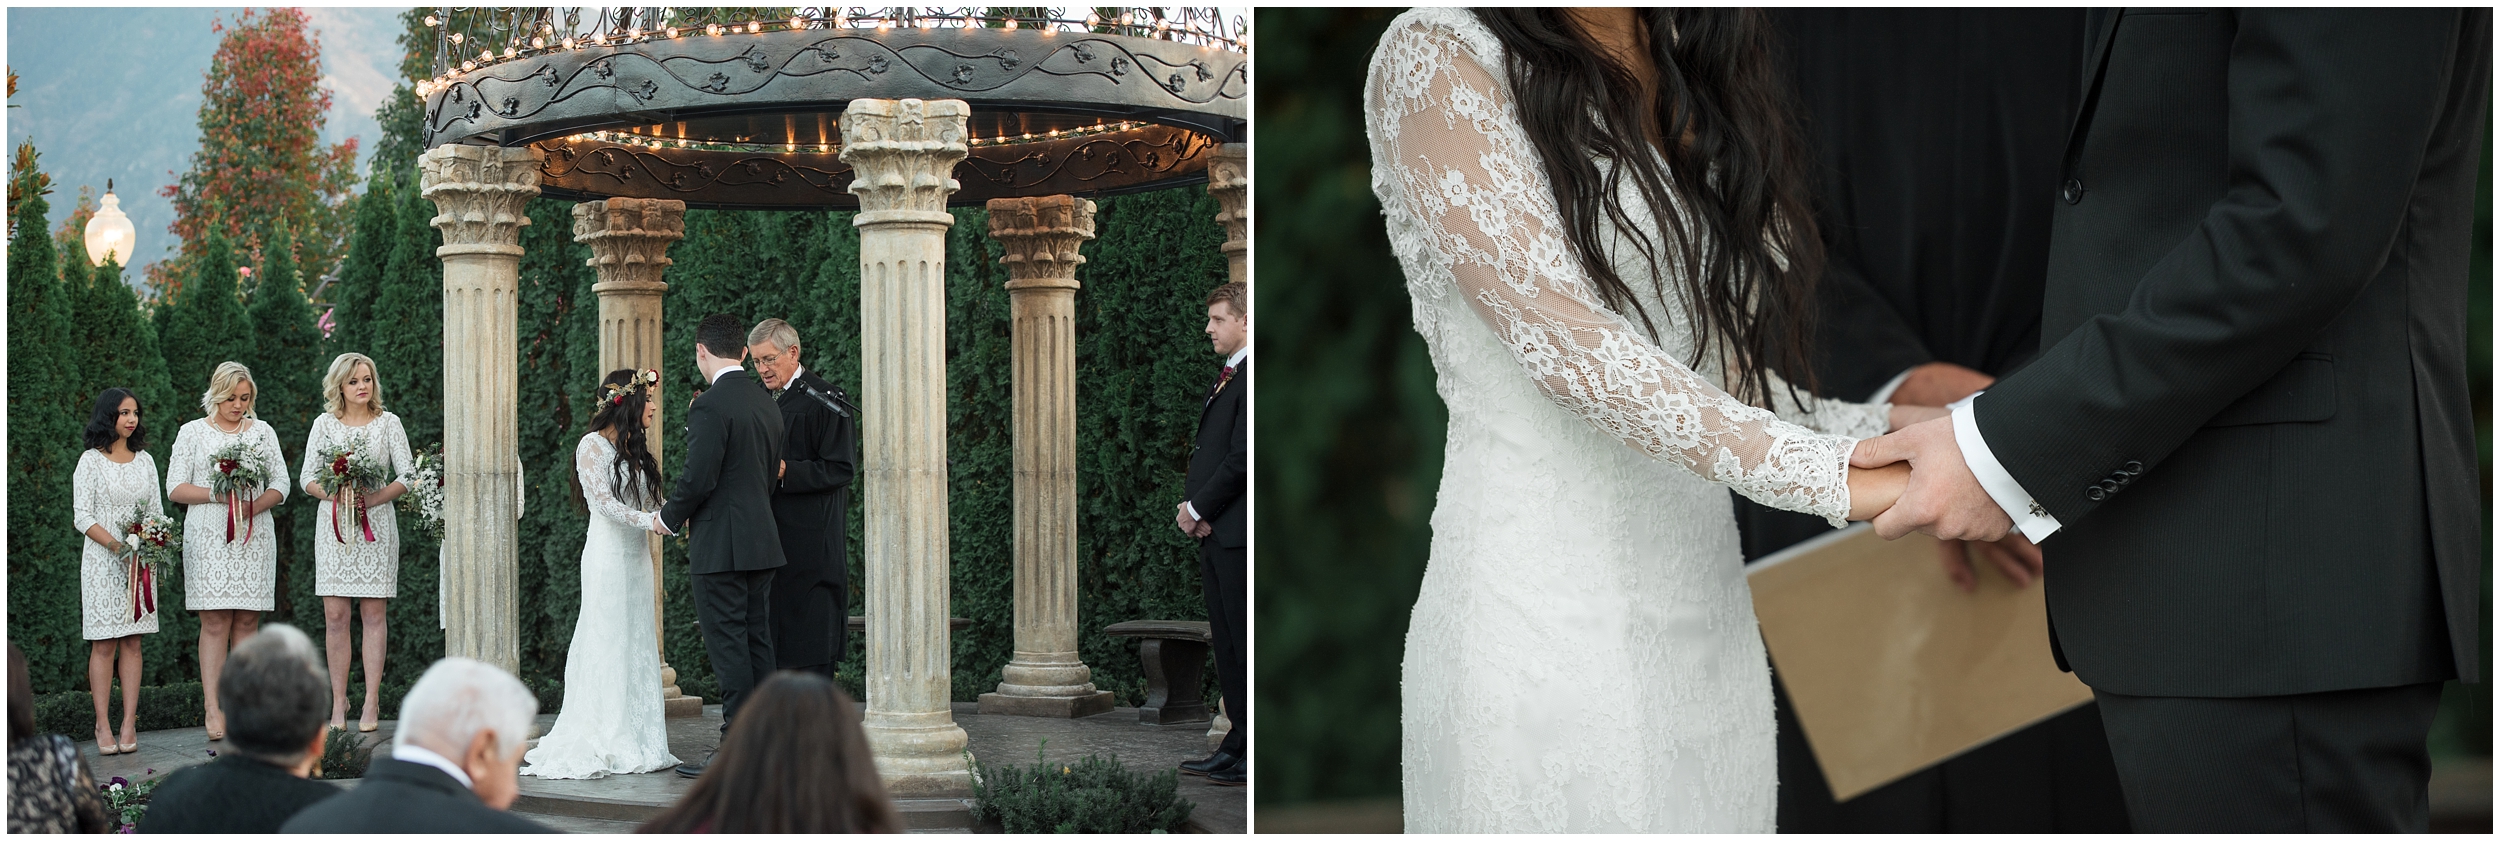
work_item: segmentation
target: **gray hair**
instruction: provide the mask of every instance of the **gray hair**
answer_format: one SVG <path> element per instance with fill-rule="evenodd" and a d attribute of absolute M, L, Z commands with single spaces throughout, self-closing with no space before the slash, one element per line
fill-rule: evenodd
<path fill-rule="evenodd" d="M 782 318 L 769 318 L 760 322 L 748 332 L 747 345 L 771 344 L 785 350 L 796 350 L 800 348 L 800 341 L 797 331 Z"/>
<path fill-rule="evenodd" d="M 330 697 L 326 671 L 307 635 L 288 624 L 271 624 L 235 647 L 225 665 L 217 690 L 218 701 L 227 718 L 229 738 L 235 752 L 291 767 L 311 750 L 310 741 L 324 729 Z"/>
<path fill-rule="evenodd" d="M 479 732 L 492 732 L 507 757 L 518 754 L 530 739 L 539 705 L 531 691 L 514 676 L 494 666 L 469 658 L 452 656 L 437 661 L 423 673 L 402 701 L 395 744 L 426 748 L 457 763 Z"/>

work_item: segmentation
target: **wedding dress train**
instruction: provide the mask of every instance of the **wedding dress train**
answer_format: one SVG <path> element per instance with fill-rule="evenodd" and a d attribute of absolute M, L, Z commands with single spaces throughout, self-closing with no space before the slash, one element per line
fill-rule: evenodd
<path fill-rule="evenodd" d="M 1688 306 L 1656 294 L 1649 267 L 1610 224 L 1608 258 L 1639 293 L 1655 333 L 1603 304 L 1565 240 L 1552 190 L 1510 97 L 1499 43 L 1467 10 L 1412 10 L 1394 21 L 1374 55 L 1365 94 L 1373 180 L 1449 415 L 1444 471 L 1433 515 L 1430 558 L 1408 631 L 1402 686 L 1402 756 L 1407 832 L 1606 831 L 1772 832 L 1776 807 L 1775 731 L 1768 668 L 1747 589 L 1728 488 L 1766 504 L 1842 522 L 1849 508 L 1846 461 L 1856 439 L 1884 433 L 1888 406 L 1810 400 L 1795 406 L 1775 380 L 1777 412 L 1745 405 L 1723 392 L 1726 364 L 1686 367 L 1697 357 Z M 1657 224 L 1627 178 L 1620 201 L 1636 226 Z"/>
<path fill-rule="evenodd" d="M 644 773 L 674 767 L 679 761 L 668 750 L 655 626 L 653 569 L 647 537 L 653 514 L 621 501 L 612 483 L 615 446 L 595 432 L 578 442 L 574 467 L 591 515 L 582 555 L 581 608 L 568 651 L 562 707 L 555 725 L 524 758 L 528 765 L 519 772 L 551 779 L 596 779 L 612 774 Z"/>

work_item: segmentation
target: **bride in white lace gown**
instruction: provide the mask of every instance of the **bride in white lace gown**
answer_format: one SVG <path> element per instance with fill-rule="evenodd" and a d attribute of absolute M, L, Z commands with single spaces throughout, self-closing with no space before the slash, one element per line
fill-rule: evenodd
<path fill-rule="evenodd" d="M 1595 236 L 1576 242 L 1551 172 L 1526 126 L 1507 71 L 1504 39 L 1473 11 L 1440 8 L 1409 11 L 1392 23 L 1373 57 L 1365 101 L 1374 183 L 1449 415 L 1444 472 L 1432 518 L 1431 555 L 1408 631 L 1402 689 L 1404 811 L 1407 832 L 1772 832 L 1776 809 L 1775 729 L 1768 667 L 1745 581 L 1728 488 L 1770 506 L 1819 514 L 1835 524 L 1880 512 L 1898 492 L 1901 473 L 1853 472 L 1846 464 L 1855 440 L 1887 432 L 1889 407 L 1796 399 L 1774 374 L 1741 363 L 1729 325 L 1695 312 L 1693 287 L 1668 284 L 1726 238 L 1685 212 L 1696 193 L 1669 190 L 1668 214 L 1656 214 L 1630 174 L 1581 209 Z M 1767 233 L 1755 252 L 1782 277 L 1800 246 Z M 1726 388 L 1751 370 L 1776 412 L 1739 402 Z M 1693 230 L 1694 250 L 1679 250 L 1659 217 Z M 1613 270 L 1628 296 L 1603 292 L 1591 263 Z M 1737 300 L 1767 301 L 1778 292 L 1767 285 L 1741 291 Z M 1574 151 L 1597 174 L 1617 169 L 1591 152 Z M 1587 210 L 1608 193 L 1621 217 Z M 1594 122 L 1599 106 L 1564 103 Z M 1584 260 L 1582 241 L 1600 243 L 1598 259 Z M 1668 171 L 1657 145 L 1636 144 Z"/>
<path fill-rule="evenodd" d="M 647 539 L 660 497 L 657 469 L 642 438 L 657 413 L 656 373 L 612 372 L 600 393 L 600 408 L 575 450 L 575 478 L 590 516 L 581 562 L 582 604 L 567 656 L 562 707 L 555 724 L 527 755 L 521 773 L 554 779 L 590 779 L 663 770 L 679 763 L 668 749 L 655 625 L 653 568 Z M 632 455 L 620 464 L 620 451 Z"/>

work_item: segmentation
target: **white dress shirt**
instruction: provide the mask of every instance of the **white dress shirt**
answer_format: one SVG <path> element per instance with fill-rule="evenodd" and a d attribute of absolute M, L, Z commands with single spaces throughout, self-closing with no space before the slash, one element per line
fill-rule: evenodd
<path fill-rule="evenodd" d="M 1237 368 L 1247 356 L 1250 350 L 1249 343 L 1245 341 L 1243 347 L 1237 350 L 1229 357 L 1224 366 L 1228 368 Z M 1203 520 L 1192 504 L 1185 500 L 1183 505 L 1193 520 Z"/>
<path fill-rule="evenodd" d="M 713 372 L 709 379 L 710 384 L 716 385 L 719 379 L 729 373 L 735 371 L 744 371 L 743 366 L 732 364 L 734 365 L 724 367 Z"/>
<path fill-rule="evenodd" d="M 461 767 L 439 754 L 425 748 L 407 744 L 395 744 L 390 754 L 390 758 L 402 761 L 426 765 L 442 770 L 460 783 L 465 788 L 475 788 L 472 779 Z"/>
<path fill-rule="evenodd" d="M 2018 483 L 1994 456 L 1977 427 L 1975 417 L 1975 400 L 1984 390 L 1949 405 L 1956 444 L 1973 476 L 2028 540 L 2036 545 L 2063 526 Z"/>

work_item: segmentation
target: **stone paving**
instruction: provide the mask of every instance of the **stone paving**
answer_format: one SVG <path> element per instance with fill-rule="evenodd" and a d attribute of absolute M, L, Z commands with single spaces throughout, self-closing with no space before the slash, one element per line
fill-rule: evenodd
<path fill-rule="evenodd" d="M 1059 763 L 1098 753 L 1116 755 L 1130 770 L 1152 772 L 1207 754 L 1206 724 L 1155 726 L 1137 724 L 1136 710 L 1124 706 L 1104 714 L 1073 720 L 978 714 L 977 703 L 953 704 L 955 719 L 969 735 L 976 760 L 986 766 L 1026 765 L 1041 757 Z M 521 776 L 522 797 L 513 810 L 565 832 L 625 833 L 684 794 L 693 783 L 668 771 L 595 780 L 549 780 Z M 207 761 L 224 743 L 207 743 L 204 729 L 198 727 L 141 733 L 136 753 L 99 756 L 89 741 L 80 745 L 98 780 L 119 776 L 136 781 Z M 1212 786 L 1200 777 L 1183 776 L 1179 792 L 1197 804 L 1189 829 L 1197 832 L 1240 833 L 1248 831 L 1246 788 Z M 915 832 L 972 832 L 967 800 L 914 800 L 897 803 Z M 708 705 L 704 717 L 670 719 L 670 749 L 682 759 L 698 758 L 718 741 L 719 705 Z M 378 744 L 395 734 L 395 721 L 385 720 L 377 732 L 365 735 Z M 537 726 L 542 733 L 553 725 L 554 715 L 542 715 Z"/>

